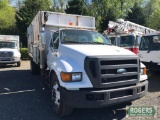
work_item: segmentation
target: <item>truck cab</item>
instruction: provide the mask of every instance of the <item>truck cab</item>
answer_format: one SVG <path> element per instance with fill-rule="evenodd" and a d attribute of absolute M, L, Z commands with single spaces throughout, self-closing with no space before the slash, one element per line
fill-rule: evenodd
<path fill-rule="evenodd" d="M 19 36 L 7 35 L 0 35 L 0 64 L 12 64 L 16 63 L 19 68 L 20 66 L 20 56 L 21 58 L 19 43 Z"/>
<path fill-rule="evenodd" d="M 141 36 L 131 33 L 133 34 L 109 34 L 108 37 L 113 45 L 115 45 L 129 50 L 136 54 L 138 53 L 139 45 L 138 44 L 138 40 L 140 37 Z"/>
<path fill-rule="evenodd" d="M 143 26 L 140 25 L 129 21 L 124 21 L 124 19 L 120 19 L 122 18 L 118 19 L 117 20 L 116 22 L 112 21 L 109 21 L 108 28 L 108 29 L 104 31 L 104 34 L 108 36 L 111 40 L 112 44 L 116 45 L 117 46 L 125 48 L 135 53 L 136 54 L 138 53 L 139 45 L 141 38 L 141 36 L 145 34 L 157 32 L 156 30 Z"/>
<path fill-rule="evenodd" d="M 110 105 L 123 103 L 137 99 L 147 94 L 148 88 L 148 84 L 145 66 L 139 62 L 139 57 L 132 52 L 123 48 L 117 46 L 113 46 L 105 37 L 96 31 L 95 26 L 95 18 L 90 16 L 72 15 L 69 14 L 40 11 L 36 16 L 28 28 L 28 47 L 31 64 L 31 72 L 36 73 L 40 69 L 42 75 L 45 70 L 49 70 L 48 78 L 49 78 L 48 82 L 51 89 L 51 100 L 53 104 L 54 112 L 60 116 L 66 116 L 71 114 L 73 108 L 85 108 L 102 107 Z"/>
<path fill-rule="evenodd" d="M 148 34 L 142 36 L 139 48 L 139 52 L 138 55 L 140 58 L 141 62 L 143 62 L 147 67 L 149 69 L 154 72 L 159 72 L 160 70 L 160 34 L 157 32 Z"/>

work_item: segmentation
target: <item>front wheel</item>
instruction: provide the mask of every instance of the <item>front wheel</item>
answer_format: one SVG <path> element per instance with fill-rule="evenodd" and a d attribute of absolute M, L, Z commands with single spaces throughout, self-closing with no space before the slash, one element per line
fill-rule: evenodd
<path fill-rule="evenodd" d="M 21 65 L 21 63 L 19 62 L 17 62 L 17 67 L 20 67 Z"/>
<path fill-rule="evenodd" d="M 69 116 L 72 112 L 73 108 L 70 107 L 66 105 L 63 98 L 62 89 L 59 84 L 58 79 L 56 75 L 52 73 L 51 78 L 51 98 L 53 106 L 53 108 L 55 112 L 57 115 L 62 117 Z"/>

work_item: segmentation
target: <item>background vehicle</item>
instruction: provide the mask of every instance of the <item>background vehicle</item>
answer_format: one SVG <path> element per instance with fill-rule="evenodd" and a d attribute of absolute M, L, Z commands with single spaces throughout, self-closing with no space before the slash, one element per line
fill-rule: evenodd
<path fill-rule="evenodd" d="M 122 47 L 131 51 L 135 53 L 136 54 L 138 53 L 139 43 L 138 45 L 139 41 L 138 40 L 140 39 L 140 35 L 138 35 L 136 31 L 133 32 L 129 34 L 122 33 L 124 34 L 120 33 L 122 34 L 109 34 L 108 37 L 110 40 L 112 44 L 117 46 Z"/>
<path fill-rule="evenodd" d="M 151 29 L 134 23 L 129 21 L 125 21 L 122 19 L 118 19 L 117 22 L 111 21 L 109 21 L 108 28 L 109 29 L 105 32 L 108 37 L 111 41 L 113 45 L 119 46 L 127 49 L 135 53 L 136 55 L 138 52 L 138 50 L 141 37 L 144 34 L 156 32 L 156 30 Z"/>
<path fill-rule="evenodd" d="M 17 63 L 17 66 L 20 67 L 20 58 L 21 56 L 20 51 L 19 36 L 7 35 L 0 35 L 0 64 L 12 64 Z"/>
<path fill-rule="evenodd" d="M 148 88 L 148 84 L 145 66 L 139 62 L 139 57 L 133 53 L 125 49 L 115 46 L 111 45 L 109 41 L 99 33 L 95 31 L 95 18 L 93 17 L 50 12 L 40 11 L 36 16 L 28 28 L 28 48 L 31 64 L 31 71 L 34 75 L 39 71 L 41 71 L 41 75 L 43 75 L 47 67 L 49 70 L 49 80 L 47 81 L 51 88 L 51 97 L 55 113 L 61 116 L 65 116 L 71 114 L 73 108 L 82 108 L 103 107 L 109 105 L 125 102 L 131 101 L 139 98 L 143 96 L 147 93 Z"/>
<path fill-rule="evenodd" d="M 152 71 L 160 71 L 160 35 L 157 31 L 156 33 L 153 33 L 147 34 L 143 36 L 142 36 L 139 48 L 139 52 L 138 54 L 140 58 L 140 59 L 147 67 L 148 68 Z"/>

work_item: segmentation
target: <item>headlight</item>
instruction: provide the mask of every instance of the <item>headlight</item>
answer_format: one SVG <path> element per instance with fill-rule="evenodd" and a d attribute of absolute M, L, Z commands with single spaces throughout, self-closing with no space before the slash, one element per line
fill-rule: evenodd
<path fill-rule="evenodd" d="M 71 73 L 65 72 L 61 72 L 60 76 L 61 74 L 61 80 L 64 82 L 72 82 L 81 81 L 82 79 L 82 73 L 80 72 L 75 72 Z"/>
<path fill-rule="evenodd" d="M 20 53 L 18 52 L 14 52 L 13 57 L 18 58 L 20 57 Z"/>
<path fill-rule="evenodd" d="M 146 68 L 141 68 L 140 71 L 141 75 L 147 74 L 146 73 Z"/>

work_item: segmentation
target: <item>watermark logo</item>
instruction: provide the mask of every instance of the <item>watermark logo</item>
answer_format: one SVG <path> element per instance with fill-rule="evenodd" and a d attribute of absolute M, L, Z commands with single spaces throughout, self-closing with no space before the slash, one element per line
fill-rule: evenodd
<path fill-rule="evenodd" d="M 156 108 L 153 106 L 129 106 L 127 109 L 127 117 L 155 117 L 156 113 Z"/>

